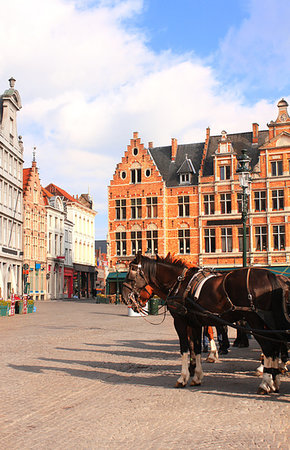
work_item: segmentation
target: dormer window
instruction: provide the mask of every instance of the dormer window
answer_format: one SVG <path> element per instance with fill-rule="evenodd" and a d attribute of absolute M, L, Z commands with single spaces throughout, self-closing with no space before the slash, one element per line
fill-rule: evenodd
<path fill-rule="evenodd" d="M 196 172 L 192 163 L 191 159 L 189 159 L 187 154 L 185 155 L 185 159 L 184 161 L 178 170 L 177 173 L 179 176 L 179 180 L 180 184 L 192 184 L 193 180 L 193 176 Z"/>
<path fill-rule="evenodd" d="M 230 165 L 222 165 L 224 166 L 220 166 L 220 180 L 225 180 L 230 179 L 231 174 Z"/>
<path fill-rule="evenodd" d="M 192 178 L 190 173 L 183 173 L 185 174 L 180 174 L 180 184 L 190 184 Z"/>

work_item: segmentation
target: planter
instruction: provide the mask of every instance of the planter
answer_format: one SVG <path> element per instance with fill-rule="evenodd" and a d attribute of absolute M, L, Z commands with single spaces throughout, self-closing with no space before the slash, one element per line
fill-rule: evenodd
<path fill-rule="evenodd" d="M 8 314 L 8 306 L 0 306 L 0 316 L 7 316 Z"/>
<path fill-rule="evenodd" d="M 27 305 L 27 311 L 28 315 L 29 313 L 33 313 L 34 305 L 32 304 L 33 305 L 29 305 L 31 304 Z"/>

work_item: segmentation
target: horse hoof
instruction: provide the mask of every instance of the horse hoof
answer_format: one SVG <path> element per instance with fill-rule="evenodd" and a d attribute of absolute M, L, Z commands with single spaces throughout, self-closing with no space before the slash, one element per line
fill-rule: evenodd
<path fill-rule="evenodd" d="M 259 387 L 257 391 L 257 394 L 260 395 L 268 395 L 269 393 L 266 389 Z"/>
<path fill-rule="evenodd" d="M 204 361 L 206 362 L 213 363 L 217 362 L 217 359 L 210 357 L 209 357 Z"/>
<path fill-rule="evenodd" d="M 201 385 L 200 381 L 199 383 L 192 381 L 190 385 L 191 386 L 201 386 Z"/>
<path fill-rule="evenodd" d="M 185 388 L 186 386 L 187 385 L 179 382 L 176 382 L 175 387 L 176 388 Z"/>

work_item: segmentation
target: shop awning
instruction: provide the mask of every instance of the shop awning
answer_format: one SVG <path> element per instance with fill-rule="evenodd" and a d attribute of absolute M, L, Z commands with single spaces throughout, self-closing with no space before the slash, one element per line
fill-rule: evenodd
<path fill-rule="evenodd" d="M 127 272 L 112 272 L 110 273 L 109 273 L 106 279 L 106 282 L 116 282 L 117 280 L 120 281 L 124 281 L 125 277 L 126 279 Z"/>

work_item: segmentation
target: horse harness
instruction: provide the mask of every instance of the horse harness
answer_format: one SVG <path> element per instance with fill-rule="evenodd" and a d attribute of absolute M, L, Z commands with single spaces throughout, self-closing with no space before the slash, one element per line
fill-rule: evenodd
<path fill-rule="evenodd" d="M 212 269 L 204 268 L 195 273 L 190 278 L 184 289 L 182 284 L 186 278 L 190 268 L 185 268 L 182 273 L 177 279 L 177 282 L 174 284 L 169 293 L 166 300 L 169 307 L 179 313 L 187 314 L 187 310 L 185 303 L 186 298 L 190 293 L 197 303 L 202 287 L 210 278 L 219 276 L 222 274 Z M 247 293 L 250 306 L 238 306 L 234 305 L 230 298 L 225 286 L 226 280 L 232 272 L 227 273 L 223 280 L 222 287 L 229 305 L 229 307 L 221 314 L 224 314 L 233 311 L 256 312 L 252 294 L 250 293 L 249 284 L 249 280 L 251 268 L 247 268 L 246 285 Z"/>

